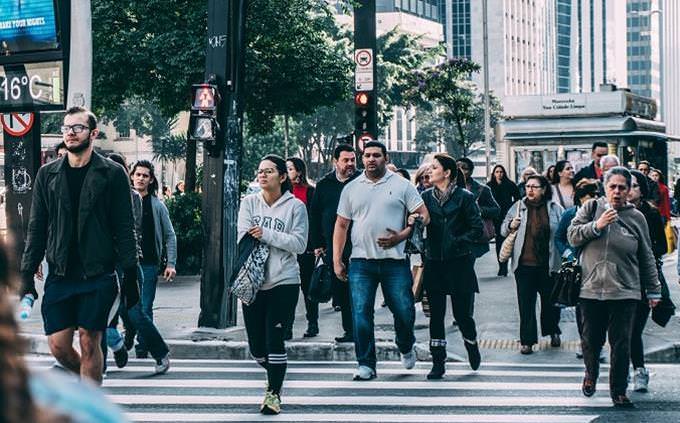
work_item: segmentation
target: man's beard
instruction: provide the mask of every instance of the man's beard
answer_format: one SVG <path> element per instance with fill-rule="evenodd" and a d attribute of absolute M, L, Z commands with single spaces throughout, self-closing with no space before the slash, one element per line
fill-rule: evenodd
<path fill-rule="evenodd" d="M 91 144 L 91 140 L 89 136 L 80 144 L 75 146 L 68 146 L 67 144 L 66 148 L 69 152 L 77 154 L 89 148 Z"/>

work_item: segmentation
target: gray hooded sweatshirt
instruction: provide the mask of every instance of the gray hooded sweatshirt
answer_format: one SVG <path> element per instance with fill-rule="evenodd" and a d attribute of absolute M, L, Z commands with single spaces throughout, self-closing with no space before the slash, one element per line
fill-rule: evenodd
<path fill-rule="evenodd" d="M 307 244 L 308 228 L 308 220 L 306 208 L 303 202 L 293 196 L 290 192 L 286 192 L 270 207 L 264 200 L 261 192 L 244 197 L 241 203 L 238 218 L 238 235 L 239 241 L 252 226 L 260 226 L 263 230 L 261 241 L 269 246 L 269 255 L 266 263 L 265 278 L 261 290 L 268 290 L 280 285 L 300 283 L 299 267 L 296 255 L 304 253 Z"/>
<path fill-rule="evenodd" d="M 568 230 L 568 241 L 573 247 L 583 247 L 580 257 L 582 269 L 582 285 L 580 297 L 585 299 L 604 300 L 622 300 L 629 299 L 640 300 L 644 288 L 647 298 L 660 298 L 660 285 L 648 230 L 644 215 L 630 203 L 618 210 L 618 219 L 601 231 L 596 230 L 595 223 L 606 209 L 606 198 L 589 201 L 579 209 Z"/>

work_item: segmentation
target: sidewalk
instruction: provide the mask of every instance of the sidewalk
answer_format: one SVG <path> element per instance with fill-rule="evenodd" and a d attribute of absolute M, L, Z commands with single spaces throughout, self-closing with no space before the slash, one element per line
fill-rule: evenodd
<path fill-rule="evenodd" d="M 529 356 L 519 355 L 519 320 L 514 277 L 496 278 L 497 270 L 494 253 L 490 252 L 477 261 L 476 267 L 481 291 L 476 300 L 475 315 L 483 359 L 488 361 L 537 362 L 576 362 L 575 355 L 578 345 L 578 337 L 572 309 L 563 310 L 561 324 L 562 334 L 562 348 L 549 348 L 549 338 L 541 339 L 536 352 Z M 200 280 L 198 276 L 180 276 L 172 283 L 159 282 L 154 311 L 154 321 L 170 346 L 172 356 L 176 358 L 231 359 L 249 359 L 245 330 L 242 326 L 242 315 L 239 307 L 237 327 L 221 330 L 196 327 L 199 311 L 199 294 Z M 332 309 L 330 303 L 320 305 L 319 320 L 320 334 L 313 338 L 302 338 L 305 329 L 304 304 L 301 296 L 297 308 L 293 339 L 287 343 L 290 360 L 354 360 L 354 344 L 336 344 L 334 337 L 341 335 L 340 314 Z M 680 362 L 680 318 L 677 314 L 664 329 L 649 320 L 644 337 L 646 355 L 650 362 Z M 379 289 L 375 312 L 376 342 L 379 360 L 399 360 L 399 354 L 393 342 L 394 336 L 391 314 L 387 308 L 380 307 L 382 297 Z M 43 332 L 39 300 L 29 321 L 20 323 L 22 331 L 31 341 L 31 353 L 49 353 Z M 429 339 L 428 320 L 417 303 L 416 310 L 416 348 L 419 360 L 429 360 L 428 343 Z M 459 330 L 452 323 L 450 306 L 447 315 L 447 335 L 450 360 L 467 360 Z M 676 305 L 680 305 L 680 289 L 676 268 L 676 255 L 672 254 L 665 260 L 664 273 L 669 283 L 672 297 Z"/>

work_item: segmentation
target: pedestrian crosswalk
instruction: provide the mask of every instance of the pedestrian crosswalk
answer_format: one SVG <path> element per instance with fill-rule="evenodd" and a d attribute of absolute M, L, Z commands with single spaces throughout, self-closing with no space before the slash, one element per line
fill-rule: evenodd
<path fill-rule="evenodd" d="M 350 362 L 307 362 L 290 362 L 282 398 L 282 414 L 274 418 L 278 422 L 465 422 L 545 422 L 591 422 L 611 408 L 605 373 L 601 376 L 597 395 L 592 398 L 584 398 L 579 391 L 584 368 L 579 364 L 547 364 L 483 363 L 479 371 L 473 372 L 464 363 L 448 363 L 446 379 L 439 381 L 426 381 L 425 376 L 429 369 L 429 363 L 418 363 L 414 370 L 404 370 L 398 362 L 380 362 L 378 368 L 378 379 L 366 382 L 351 381 L 355 365 Z M 151 360 L 131 359 L 127 367 L 119 371 L 111 362 L 103 387 L 111 401 L 120 405 L 133 422 L 252 422 L 272 420 L 272 416 L 262 416 L 257 411 L 264 395 L 265 372 L 253 362 L 233 360 L 172 360 L 172 367 L 166 375 L 152 377 L 153 365 Z M 54 360 L 49 357 L 29 357 L 33 369 L 50 367 Z"/>

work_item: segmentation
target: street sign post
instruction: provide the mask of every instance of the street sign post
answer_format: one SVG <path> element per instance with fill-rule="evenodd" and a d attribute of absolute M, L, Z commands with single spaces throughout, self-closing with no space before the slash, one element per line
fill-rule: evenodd
<path fill-rule="evenodd" d="M 355 69 L 355 136 L 356 148 L 360 150 L 363 145 L 362 139 L 374 140 L 378 138 L 377 121 L 377 85 L 376 60 L 375 53 L 377 49 L 376 34 L 376 2 L 372 0 L 357 0 L 357 5 L 354 9 L 354 39 L 355 49 L 354 53 Z"/>

